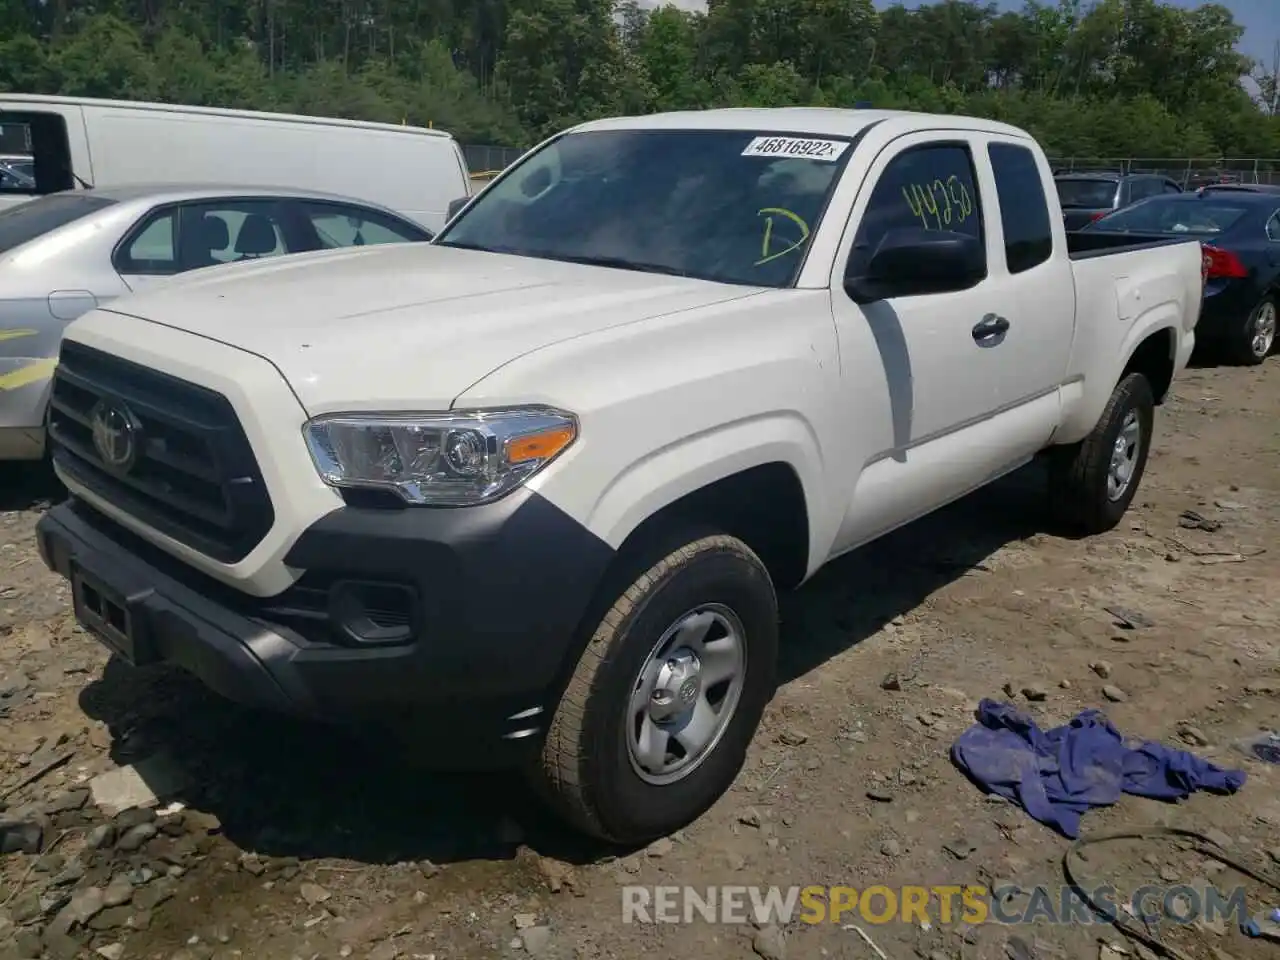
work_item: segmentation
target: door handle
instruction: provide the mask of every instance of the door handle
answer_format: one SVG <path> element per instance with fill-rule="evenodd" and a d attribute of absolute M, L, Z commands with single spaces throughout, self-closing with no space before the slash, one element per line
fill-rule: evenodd
<path fill-rule="evenodd" d="M 980 342 L 987 341 L 1004 334 L 1009 330 L 1011 325 L 1006 318 L 993 314 L 987 314 L 972 330 L 972 335 L 975 341 Z"/>

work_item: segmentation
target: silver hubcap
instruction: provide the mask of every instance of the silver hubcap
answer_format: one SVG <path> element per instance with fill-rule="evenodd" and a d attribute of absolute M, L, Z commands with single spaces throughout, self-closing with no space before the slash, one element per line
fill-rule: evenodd
<path fill-rule="evenodd" d="M 714 749 L 733 716 L 741 694 L 746 666 L 744 628 L 735 613 L 721 604 L 708 604 L 686 613 L 663 633 L 638 675 L 627 710 L 626 725 L 628 749 L 633 769 L 642 780 L 655 785 L 670 784 L 690 774 Z"/>
<path fill-rule="evenodd" d="M 1277 324 L 1277 308 L 1274 303 L 1267 301 L 1261 305 L 1255 318 L 1251 348 L 1256 357 L 1265 357 L 1269 354 L 1275 339 Z"/>
<path fill-rule="evenodd" d="M 1118 501 L 1129 488 L 1137 465 L 1141 443 L 1141 424 L 1137 410 L 1130 410 L 1126 416 L 1113 446 L 1107 481 L 1107 493 L 1111 501 Z"/>

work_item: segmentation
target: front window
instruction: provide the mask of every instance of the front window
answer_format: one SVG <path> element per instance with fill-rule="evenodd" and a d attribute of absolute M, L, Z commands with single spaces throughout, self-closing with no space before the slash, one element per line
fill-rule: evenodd
<path fill-rule="evenodd" d="M 1114 206 L 1118 185 L 1117 181 L 1101 179 L 1085 178 L 1080 179 L 1058 178 L 1056 183 L 1060 204 L 1063 208 L 1092 209 L 1108 208 Z"/>
<path fill-rule="evenodd" d="M 793 284 L 811 236 L 818 228 L 830 194 L 852 150 L 849 140 L 743 131 L 604 130 L 566 134 L 524 160 L 493 185 L 435 240 L 439 245 L 685 276 L 735 284 L 781 287 Z"/>
<path fill-rule="evenodd" d="M 1197 198 L 1171 197 L 1156 197 L 1106 215 L 1089 226 L 1091 230 L 1104 232 L 1179 235 L 1185 234 L 1214 235 L 1227 230 L 1245 214 L 1247 208 L 1226 202 L 1218 202 Z"/>

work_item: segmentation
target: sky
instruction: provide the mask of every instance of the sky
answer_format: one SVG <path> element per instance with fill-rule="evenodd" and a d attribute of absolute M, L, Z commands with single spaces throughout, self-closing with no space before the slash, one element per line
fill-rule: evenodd
<path fill-rule="evenodd" d="M 1239 46 L 1242 53 L 1255 59 L 1263 61 L 1269 69 L 1273 57 L 1274 45 L 1280 38 L 1280 0 L 1215 0 L 1230 10 L 1238 23 L 1245 27 L 1245 34 Z M 1024 4 L 1024 0 L 993 0 L 1001 10 L 1021 10 Z M 705 9 L 705 0 L 673 0 L 677 6 L 687 9 Z M 1191 8 L 1201 5 L 1204 0 L 1165 0 L 1176 6 Z M 904 0 L 904 6 L 913 7 L 921 5 L 922 0 Z M 875 0 L 876 6 L 882 8 L 890 5 L 891 0 Z M 656 0 L 645 6 L 658 6 Z"/>

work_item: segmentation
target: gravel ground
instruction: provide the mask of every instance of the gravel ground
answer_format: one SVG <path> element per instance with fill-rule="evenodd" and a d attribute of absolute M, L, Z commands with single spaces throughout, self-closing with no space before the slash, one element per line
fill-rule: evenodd
<path fill-rule="evenodd" d="M 541 957 L 882 958 L 1057 960 L 1153 956 L 1105 925 L 914 923 L 859 924 L 876 946 L 841 925 L 623 924 L 623 885 L 909 884 L 1060 885 L 1066 841 L 1010 805 L 991 803 L 950 765 L 948 749 L 981 698 L 1014 699 L 1048 727 L 1097 706 L 1125 733 L 1183 746 L 1249 775 L 1240 793 L 1166 804 L 1130 797 L 1085 817 L 1085 834 L 1166 824 L 1206 833 L 1243 864 L 1280 875 L 1280 777 L 1275 766 L 1245 756 L 1240 740 L 1280 726 L 1280 375 L 1275 361 L 1259 369 L 1191 369 L 1159 415 L 1157 445 L 1136 505 L 1120 529 L 1094 540 L 1071 540 L 1046 532 L 1038 475 L 1031 469 L 831 566 L 785 604 L 783 681 L 734 790 L 695 825 L 643 851 L 607 850 L 573 838 L 543 816 L 518 783 L 506 777 L 444 777 L 423 772 L 381 744 L 243 711 L 170 671 L 135 671 L 114 662 L 73 623 L 66 586 L 42 568 L 31 535 L 52 488 L 34 473 L 8 471 L 0 482 L 0 795 L 8 806 L 0 837 L 0 956 L 140 958 L 436 958 Z M 1179 842 L 1158 838 L 1091 848 L 1089 875 L 1127 890 L 1144 883 L 1246 885 L 1252 907 L 1280 903 L 1279 894 Z M 1230 924 L 1200 923 L 1159 929 L 1188 958 L 1274 957 L 1276 944 L 1246 938 Z M 137 763 L 163 792 L 157 805 L 114 813 L 108 801 Z M 1108 606 L 1138 613 L 1139 626 L 1124 629 Z"/>

